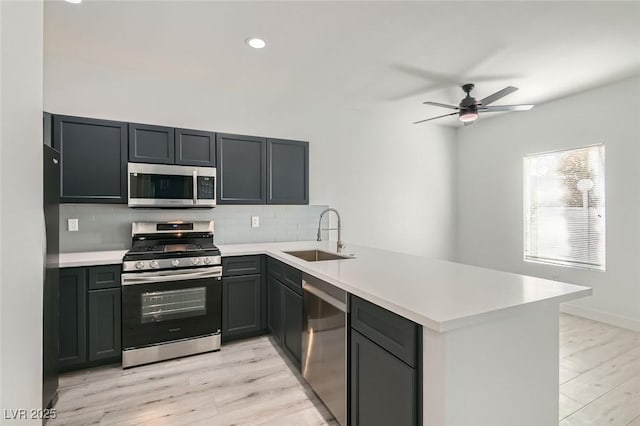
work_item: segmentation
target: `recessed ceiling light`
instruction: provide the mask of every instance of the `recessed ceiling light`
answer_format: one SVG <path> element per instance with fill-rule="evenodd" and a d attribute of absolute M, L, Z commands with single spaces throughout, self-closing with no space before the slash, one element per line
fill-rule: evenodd
<path fill-rule="evenodd" d="M 247 39 L 246 42 L 249 46 L 256 49 L 260 49 L 266 47 L 266 42 L 262 39 L 253 37 Z"/>
<path fill-rule="evenodd" d="M 65 0 L 66 2 L 74 4 L 79 4 L 83 1 L 81 0 Z"/>

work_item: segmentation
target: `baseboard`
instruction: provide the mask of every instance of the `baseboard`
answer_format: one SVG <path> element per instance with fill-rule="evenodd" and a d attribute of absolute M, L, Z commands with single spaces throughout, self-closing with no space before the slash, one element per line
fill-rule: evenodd
<path fill-rule="evenodd" d="M 601 322 L 615 326 L 640 332 L 640 320 L 637 320 L 593 309 L 562 302 L 559 307 L 561 312 Z"/>

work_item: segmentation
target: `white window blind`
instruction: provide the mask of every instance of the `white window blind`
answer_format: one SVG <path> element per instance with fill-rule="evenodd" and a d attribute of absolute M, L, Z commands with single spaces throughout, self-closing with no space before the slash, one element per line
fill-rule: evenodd
<path fill-rule="evenodd" d="M 524 161 L 524 260 L 600 270 L 605 270 L 605 199 L 604 144 L 582 148 L 527 156 Z"/>

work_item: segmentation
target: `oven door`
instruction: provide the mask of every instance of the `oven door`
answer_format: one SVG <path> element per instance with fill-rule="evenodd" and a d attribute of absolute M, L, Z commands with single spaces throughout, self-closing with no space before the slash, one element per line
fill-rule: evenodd
<path fill-rule="evenodd" d="M 222 315 L 222 301 L 221 266 L 192 269 L 188 271 L 182 270 L 159 271 L 138 273 L 126 273 L 122 275 L 122 325 L 123 349 L 127 350 L 172 341 L 208 335 L 220 332 Z"/>

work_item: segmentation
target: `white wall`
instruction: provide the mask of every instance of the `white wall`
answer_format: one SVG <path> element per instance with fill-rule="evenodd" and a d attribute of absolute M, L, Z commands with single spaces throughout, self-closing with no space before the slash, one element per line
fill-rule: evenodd
<path fill-rule="evenodd" d="M 44 103 L 46 111 L 57 113 L 253 135 L 261 135 L 310 141 L 310 204 L 329 204 L 339 210 L 343 218 L 343 240 L 366 245 L 383 245 L 394 250 L 441 258 L 451 257 L 453 251 L 453 189 L 454 131 L 433 126 L 413 126 L 407 116 L 393 111 L 371 111 L 351 109 L 329 104 L 322 99 L 284 98 L 277 94 L 252 96 L 249 90 L 237 91 L 215 91 L 200 83 L 153 74 L 76 62 L 53 54 L 45 54 L 45 80 Z"/>
<path fill-rule="evenodd" d="M 457 228 L 457 260 L 466 263 L 591 286 L 595 289 L 594 296 L 563 305 L 564 310 L 615 324 L 640 330 L 640 220 L 640 166 L 640 112 L 635 106 L 640 96 L 640 77 L 628 80 L 541 105 L 526 113 L 514 113 L 479 121 L 473 126 L 458 131 Z M 587 145 L 604 142 L 606 153 L 606 273 L 523 262 L 523 155 Z"/>
<path fill-rule="evenodd" d="M 42 188 L 42 61 L 43 37 L 43 1 L 18 2 L 0 1 L 2 74 L 1 81 L 1 120 L 0 195 L 1 227 L 1 278 L 2 298 L 0 302 L 1 357 L 0 364 L 0 409 L 41 409 L 42 395 L 42 257 L 43 235 Z M 35 424 L 41 424 L 40 420 L 31 420 Z"/>

